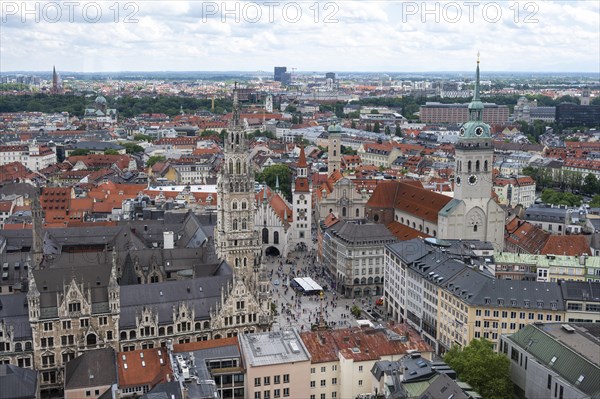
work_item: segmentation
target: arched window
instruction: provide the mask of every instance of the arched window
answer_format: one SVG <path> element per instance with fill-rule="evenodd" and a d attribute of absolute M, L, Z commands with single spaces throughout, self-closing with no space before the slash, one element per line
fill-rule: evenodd
<path fill-rule="evenodd" d="M 88 346 L 91 345 L 96 345 L 97 339 L 96 335 L 92 333 L 93 334 L 88 334 L 86 339 L 86 343 Z"/>
<path fill-rule="evenodd" d="M 22 343 L 16 343 L 15 346 L 15 352 L 21 352 L 22 350 Z"/>
<path fill-rule="evenodd" d="M 132 339 L 136 339 L 136 331 L 130 331 L 129 338 Z"/>
<path fill-rule="evenodd" d="M 246 174 L 247 172 L 247 167 L 245 162 L 243 165 L 243 173 Z"/>
<path fill-rule="evenodd" d="M 159 327 L 158 333 L 159 331 L 159 336 L 164 336 L 165 334 L 165 328 L 163 327 Z"/>
<path fill-rule="evenodd" d="M 31 351 L 33 350 L 32 345 L 32 343 L 30 342 L 26 342 L 25 345 L 25 351 Z"/>
<path fill-rule="evenodd" d="M 240 174 L 241 172 L 241 165 L 240 160 L 236 160 L 236 174 Z"/>
<path fill-rule="evenodd" d="M 429 227 L 426 227 L 426 234 L 429 234 L 430 230 Z"/>
<path fill-rule="evenodd" d="M 241 209 L 244 210 L 247 208 L 247 203 L 244 199 L 241 204 Z"/>
<path fill-rule="evenodd" d="M 468 172 L 469 174 L 472 170 L 472 161 L 468 161 Z"/>
<path fill-rule="evenodd" d="M 236 219 L 234 219 L 232 224 L 234 232 L 236 230 L 238 230 L 238 220 Z"/>
<path fill-rule="evenodd" d="M 476 164 L 475 169 L 476 167 L 476 172 L 479 172 L 480 170 L 480 162 L 481 161 L 477 160 L 475 166 Z"/>
<path fill-rule="evenodd" d="M 240 262 L 239 258 L 235 258 L 235 267 L 238 268 L 240 267 Z"/>
<path fill-rule="evenodd" d="M 346 215 L 346 207 L 342 207 L 342 216 L 345 217 Z"/>
<path fill-rule="evenodd" d="M 238 204 L 237 200 L 233 200 L 232 203 L 232 208 L 233 210 L 237 210 L 238 208 Z"/>
<path fill-rule="evenodd" d="M 245 256 L 243 259 L 243 266 L 246 267 L 247 267 L 247 259 Z"/>
<path fill-rule="evenodd" d="M 356 212 L 356 217 L 360 217 L 360 212 L 358 208 L 357 207 L 355 214 Z"/>
<path fill-rule="evenodd" d="M 173 333 L 173 326 L 168 326 L 167 329 L 167 335 L 172 335 Z"/>
<path fill-rule="evenodd" d="M 478 226 L 476 223 L 474 226 L 473 224 L 473 231 L 476 232 L 477 232 Z"/>
<path fill-rule="evenodd" d="M 375 221 L 373 222 L 378 222 L 379 220 L 379 215 L 374 215 L 373 220 Z"/>
<path fill-rule="evenodd" d="M 235 143 L 238 144 L 240 143 L 240 136 L 241 135 L 237 134 L 235 136 Z"/>
<path fill-rule="evenodd" d="M 268 244 L 269 240 L 269 232 L 267 228 L 266 227 L 262 229 L 262 241 L 264 244 Z"/>
<path fill-rule="evenodd" d="M 242 219 L 242 230 L 247 230 L 247 223 L 245 219 Z"/>
<path fill-rule="evenodd" d="M 201 330 L 201 324 L 200 322 L 196 322 L 195 325 L 195 330 L 197 331 Z"/>
<path fill-rule="evenodd" d="M 120 339 L 123 340 L 127 340 L 127 332 L 123 331 L 121 331 L 120 335 Z"/>
<path fill-rule="evenodd" d="M 273 237 L 274 235 L 274 244 L 279 244 L 279 232 L 277 231 L 275 231 Z"/>
<path fill-rule="evenodd" d="M 232 174 L 233 174 L 234 170 L 233 166 L 233 162 L 231 159 L 229 162 L 229 173 Z"/>
<path fill-rule="evenodd" d="M 488 170 L 488 162 L 486 159 L 484 162 L 484 171 L 487 172 Z"/>
<path fill-rule="evenodd" d="M 209 329 L 210 327 L 210 323 L 209 321 L 205 321 L 204 324 L 203 328 L 205 329 Z"/>

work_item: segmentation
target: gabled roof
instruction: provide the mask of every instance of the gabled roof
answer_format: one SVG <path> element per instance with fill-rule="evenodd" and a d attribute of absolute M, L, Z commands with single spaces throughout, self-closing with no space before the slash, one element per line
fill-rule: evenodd
<path fill-rule="evenodd" d="M 111 348 L 104 348 L 84 352 L 84 353 L 67 363 L 65 370 L 65 389 L 72 389 L 110 385 L 117 382 L 117 377 L 115 359 L 115 351 Z"/>
<path fill-rule="evenodd" d="M 443 208 L 452 200 L 452 198 L 435 192 L 430 191 L 409 182 L 394 180 L 382 182 L 378 184 L 373 194 L 367 203 L 367 207 L 386 208 L 394 208 L 432 222 L 437 222 L 438 215 Z"/>

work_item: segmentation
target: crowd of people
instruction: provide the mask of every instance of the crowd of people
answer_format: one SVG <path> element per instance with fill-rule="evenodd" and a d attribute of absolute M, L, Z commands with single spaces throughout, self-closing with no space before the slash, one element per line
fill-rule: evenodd
<path fill-rule="evenodd" d="M 354 319 L 351 314 L 350 300 L 339 296 L 335 289 L 335 282 L 326 269 L 317 263 L 314 251 L 301 251 L 293 253 L 288 259 L 277 256 L 268 257 L 267 264 L 270 269 L 269 276 L 272 286 L 272 298 L 277 307 L 279 328 L 294 326 L 303 331 L 310 330 L 313 325 L 326 325 L 331 328 L 339 328 L 352 326 Z M 322 295 L 304 295 L 290 287 L 290 284 L 295 277 L 310 277 L 323 287 Z"/>

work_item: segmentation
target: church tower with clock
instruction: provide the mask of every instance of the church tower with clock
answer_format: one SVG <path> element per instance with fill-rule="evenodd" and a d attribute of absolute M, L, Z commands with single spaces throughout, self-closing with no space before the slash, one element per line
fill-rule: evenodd
<path fill-rule="evenodd" d="M 492 178 L 494 150 L 489 125 L 483 122 L 483 114 L 484 106 L 480 98 L 480 73 L 478 56 L 476 72 L 475 86 L 473 99 L 468 106 L 468 119 L 461 127 L 459 131 L 459 138 L 455 146 L 455 172 L 454 199 L 446 205 L 439 215 L 438 223 L 441 237 L 461 238 L 488 241 L 492 243 L 495 249 L 502 250 L 504 238 L 505 212 L 492 197 Z"/>

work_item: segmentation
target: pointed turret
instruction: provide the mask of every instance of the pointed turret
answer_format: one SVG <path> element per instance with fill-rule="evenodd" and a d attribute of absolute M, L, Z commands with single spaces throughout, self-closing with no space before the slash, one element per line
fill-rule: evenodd
<path fill-rule="evenodd" d="M 31 267 L 28 270 L 28 285 L 27 300 L 28 304 L 29 316 L 30 320 L 35 321 L 39 318 L 40 306 L 40 293 L 37 287 L 33 273 Z"/>
<path fill-rule="evenodd" d="M 39 188 L 34 195 L 32 201 L 32 248 L 33 255 L 32 258 L 33 263 L 32 268 L 37 269 L 42 262 L 43 258 L 42 214 L 43 216 L 42 209 L 39 198 Z"/>

